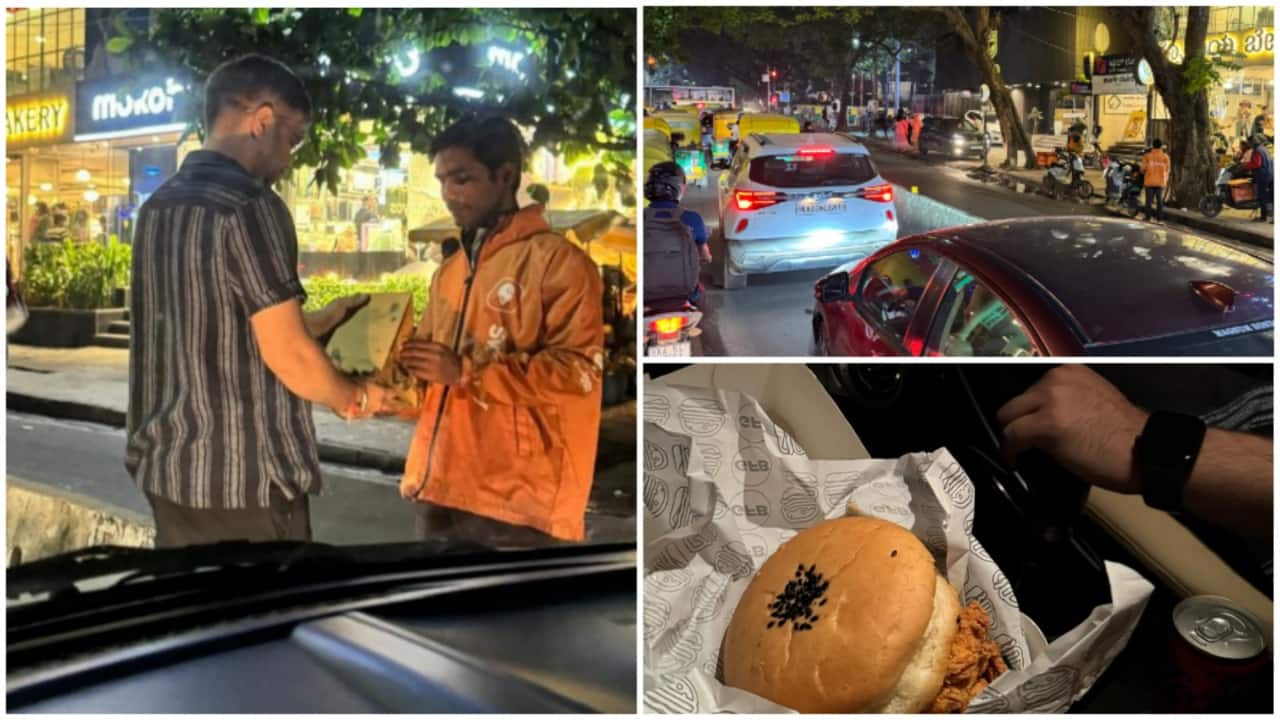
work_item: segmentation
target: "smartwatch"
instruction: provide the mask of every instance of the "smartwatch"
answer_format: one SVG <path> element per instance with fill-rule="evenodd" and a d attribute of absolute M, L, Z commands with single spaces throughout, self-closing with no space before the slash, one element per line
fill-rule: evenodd
<path fill-rule="evenodd" d="M 1154 412 L 1150 416 L 1142 432 L 1135 441 L 1133 455 L 1135 472 L 1145 503 L 1152 508 L 1167 511 L 1178 511 L 1182 509 L 1183 492 L 1201 449 L 1206 431 L 1206 424 L 1199 417 L 1169 412 Z"/>

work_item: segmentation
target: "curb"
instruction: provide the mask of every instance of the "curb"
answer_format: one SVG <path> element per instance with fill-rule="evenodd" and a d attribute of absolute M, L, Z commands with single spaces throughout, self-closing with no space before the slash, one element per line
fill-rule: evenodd
<path fill-rule="evenodd" d="M 122 429 L 127 426 L 127 414 L 117 410 L 87 404 L 56 400 L 14 392 L 6 392 L 8 409 L 48 417 L 92 423 Z M 394 475 L 404 474 L 405 456 L 319 440 L 318 451 L 320 462 L 372 470 Z M 596 469 L 601 470 L 629 461 L 634 461 L 634 445 L 602 446 L 597 450 Z"/>
<path fill-rule="evenodd" d="M 1192 229 L 1208 232 L 1268 250 L 1274 249 L 1274 240 L 1235 226 L 1220 224 L 1185 211 L 1174 208 L 1166 208 L 1166 223 L 1185 226 Z M 1035 187 L 1035 183 L 1003 170 L 993 168 L 996 175 L 1011 181 L 1024 184 L 1029 188 Z M 1112 215 L 1119 217 L 1129 217 L 1104 202 L 1099 206 Z M 1095 191 L 1091 198 L 1104 198 Z M 1039 194 L 1034 190 L 1028 189 L 1028 194 Z"/>
<path fill-rule="evenodd" d="M 1268 250 L 1274 250 L 1275 242 L 1273 238 L 1269 238 L 1232 225 L 1223 225 L 1188 212 L 1166 207 L 1166 222 L 1214 234 Z M 994 173 L 1013 182 L 1025 184 L 1028 188 L 1038 187 L 1038 183 L 1033 180 L 1027 180 L 993 166 Z M 875 145 L 892 150 L 892 144 L 884 138 L 857 137 L 858 141 L 866 145 Z M 1109 213 L 1118 217 L 1128 217 L 1123 213 L 1103 203 L 1101 207 Z M 968 177 L 975 168 L 954 168 L 964 173 Z M 1028 194 L 1040 194 L 1034 190 L 1028 189 Z M 1095 192 L 1092 197 L 1100 198 L 1104 197 Z M 1008 189 L 1001 185 L 1001 189 Z"/>

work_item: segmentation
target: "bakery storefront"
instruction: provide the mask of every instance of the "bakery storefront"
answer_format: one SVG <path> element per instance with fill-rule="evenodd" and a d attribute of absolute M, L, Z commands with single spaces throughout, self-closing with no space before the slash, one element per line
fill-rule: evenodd
<path fill-rule="evenodd" d="M 1251 136 L 1254 121 L 1260 113 L 1265 116 L 1264 130 L 1267 135 L 1274 135 L 1274 107 L 1275 87 L 1274 56 L 1274 28 L 1272 24 L 1250 24 L 1269 17 L 1259 12 L 1267 8 L 1214 8 L 1206 41 L 1206 53 L 1236 67 L 1229 69 L 1220 69 L 1221 82 L 1212 86 L 1208 91 L 1209 111 L 1222 141 L 1233 145 L 1240 140 Z M 1185 58 L 1184 45 L 1180 42 L 1171 46 L 1167 52 L 1171 61 L 1180 62 Z M 1216 31 L 1222 27 L 1236 27 L 1240 29 Z"/>
<path fill-rule="evenodd" d="M 138 208 L 157 187 L 173 173 L 185 154 L 198 145 L 193 138 L 178 144 L 187 125 L 182 121 L 189 86 L 169 74 L 151 76 L 89 80 L 63 92 L 10 99 L 7 105 L 7 147 L 6 188 L 10 222 L 8 249 L 11 259 L 18 259 L 39 229 L 33 219 L 41 203 L 57 214 L 66 214 L 71 238 L 79 242 L 105 241 L 113 237 L 129 243 Z"/>

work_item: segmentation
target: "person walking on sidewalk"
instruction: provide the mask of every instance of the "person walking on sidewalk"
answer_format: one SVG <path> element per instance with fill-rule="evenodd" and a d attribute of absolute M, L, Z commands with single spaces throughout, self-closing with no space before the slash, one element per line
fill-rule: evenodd
<path fill-rule="evenodd" d="M 1164 191 L 1167 186 L 1170 172 L 1170 157 L 1162 150 L 1163 142 L 1158 138 L 1152 141 L 1152 148 L 1145 153 L 1141 160 L 1140 167 L 1144 175 L 1145 203 L 1144 214 L 1149 222 L 1153 217 L 1152 206 L 1155 205 L 1154 217 L 1160 221 L 1164 221 Z"/>
<path fill-rule="evenodd" d="M 309 495 L 319 492 L 322 479 L 310 402 L 320 402 L 347 418 L 369 415 L 380 408 L 384 391 L 348 380 L 332 365 L 319 343 L 368 300 L 360 297 L 338 299 L 319 312 L 303 314 L 294 223 L 287 205 L 270 187 L 288 168 L 293 150 L 305 138 L 312 105 L 301 81 L 283 64 L 258 54 L 225 61 L 208 76 L 205 93 L 206 142 L 141 206 L 133 244 L 126 468 L 146 495 L 154 512 L 157 546 L 168 547 L 232 540 L 310 540 Z"/>
<path fill-rule="evenodd" d="M 400 489 L 402 496 L 414 502 L 418 536 L 508 547 L 525 547 L 584 540 L 586 507 L 593 480 L 601 413 L 603 357 L 603 290 L 598 268 L 584 252 L 550 230 L 541 205 L 518 208 L 517 196 L 526 149 L 518 129 L 507 119 L 497 117 L 457 123 L 435 138 L 429 150 L 447 207 L 462 232 L 462 250 L 441 265 L 432 279 L 428 304 L 419 329 L 399 354 L 400 365 L 426 385 Z"/>
<path fill-rule="evenodd" d="M 1252 139 L 1253 148 L 1248 161 L 1245 167 L 1254 183 L 1256 196 L 1259 201 L 1259 213 L 1258 221 L 1267 222 L 1269 217 L 1274 218 L 1273 206 L 1274 202 L 1274 189 L 1273 185 L 1274 173 L 1273 162 L 1266 149 L 1266 138 L 1260 134 L 1256 134 Z"/>

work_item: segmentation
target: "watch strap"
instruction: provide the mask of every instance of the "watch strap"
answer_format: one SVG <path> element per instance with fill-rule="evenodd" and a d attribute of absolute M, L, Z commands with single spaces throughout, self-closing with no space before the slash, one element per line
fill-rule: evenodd
<path fill-rule="evenodd" d="M 1134 451 L 1135 470 L 1147 506 L 1166 511 L 1178 511 L 1182 509 L 1183 493 L 1201 449 L 1206 431 L 1205 423 L 1195 416 L 1169 412 L 1154 412 L 1150 416 L 1141 434 L 1135 442 Z"/>

